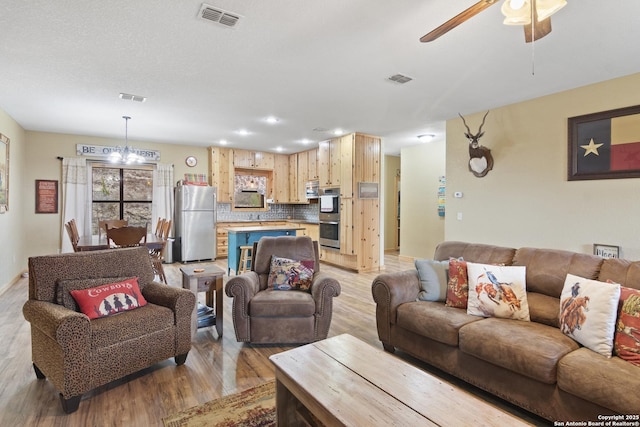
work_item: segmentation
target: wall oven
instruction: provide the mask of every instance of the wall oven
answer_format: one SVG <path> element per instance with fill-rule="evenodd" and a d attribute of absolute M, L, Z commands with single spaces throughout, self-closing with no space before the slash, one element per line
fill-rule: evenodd
<path fill-rule="evenodd" d="M 321 246 L 338 249 L 340 248 L 340 189 L 337 188 L 322 189 L 319 198 L 320 209 L 319 216 L 319 243 Z"/>

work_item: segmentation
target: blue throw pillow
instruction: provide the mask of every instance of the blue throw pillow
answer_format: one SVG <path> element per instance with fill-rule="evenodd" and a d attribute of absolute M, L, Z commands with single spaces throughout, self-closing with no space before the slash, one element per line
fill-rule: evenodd
<path fill-rule="evenodd" d="M 443 261 L 438 261 L 426 259 L 415 260 L 415 264 L 420 280 L 421 286 L 421 290 L 418 295 L 417 300 L 428 301 L 445 301 L 446 297 L 448 280 L 449 260 Z"/>

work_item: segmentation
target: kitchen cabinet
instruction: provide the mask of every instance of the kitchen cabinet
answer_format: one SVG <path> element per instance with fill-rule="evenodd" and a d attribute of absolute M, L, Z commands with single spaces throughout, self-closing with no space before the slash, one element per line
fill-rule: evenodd
<path fill-rule="evenodd" d="M 307 153 L 307 158 L 308 180 L 319 180 L 318 173 L 318 148 L 315 149 L 309 150 L 305 153 Z"/>
<path fill-rule="evenodd" d="M 208 179 L 210 185 L 217 188 L 217 201 L 220 203 L 231 203 L 233 192 L 233 178 L 234 174 L 233 157 L 233 150 L 221 147 L 209 147 L 208 152 L 209 152 Z"/>
<path fill-rule="evenodd" d="M 272 198 L 274 199 L 274 203 L 289 203 L 291 200 L 289 177 L 290 173 L 290 156 L 282 154 L 275 154 L 273 175 L 272 176 Z"/>
<path fill-rule="evenodd" d="M 340 138 L 336 138 L 320 142 L 318 150 L 318 170 L 319 184 L 321 188 L 332 187 L 339 187 L 340 185 L 341 170 L 340 145 Z"/>
<path fill-rule="evenodd" d="M 216 259 L 228 257 L 228 229 L 235 227 L 247 227 L 270 226 L 278 226 L 287 225 L 287 221 L 257 221 L 227 222 L 218 222 L 216 225 L 216 248 L 217 246 Z"/>
<path fill-rule="evenodd" d="M 274 169 L 275 155 L 271 153 L 238 149 L 234 149 L 233 152 L 233 161 L 234 167 L 244 168 L 267 169 Z"/>
<path fill-rule="evenodd" d="M 311 237 L 311 239 L 315 241 L 319 241 L 319 224 L 309 223 L 305 222 L 297 223 L 293 222 L 290 224 L 300 228 L 297 232 L 296 236 L 307 236 Z"/>
<path fill-rule="evenodd" d="M 289 179 L 290 201 L 294 203 L 307 203 L 305 184 L 309 180 L 308 173 L 308 152 L 304 152 L 296 153 L 289 156 Z"/>

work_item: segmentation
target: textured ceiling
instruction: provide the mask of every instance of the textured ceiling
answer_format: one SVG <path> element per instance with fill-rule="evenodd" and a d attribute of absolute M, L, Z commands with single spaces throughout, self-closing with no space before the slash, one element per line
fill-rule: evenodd
<path fill-rule="evenodd" d="M 418 38 L 475 2 L 471 0 L 324 0 L 320 1 L 248 0 L 212 0 L 207 3 L 243 16 L 234 30 L 197 19 L 202 2 L 191 0 L 88 1 L 84 0 L 1 0 L 0 9 L 0 107 L 28 130 L 123 138 L 125 115 L 130 115 L 129 139 L 201 146 L 217 145 L 224 138 L 230 146 L 274 151 L 279 146 L 287 153 L 305 150 L 304 138 L 311 140 L 310 146 L 332 135 L 327 131 L 337 128 L 383 136 L 386 153 L 397 154 L 402 146 L 416 144 L 418 134 L 432 133 L 443 139 L 444 121 L 462 114 L 472 113 L 640 71 L 640 24 L 640 0 L 568 0 L 568 5 L 552 17 L 553 32 L 532 46 L 525 43 L 522 28 L 503 26 L 500 5 L 493 6 L 432 43 L 420 43 Z M 403 86 L 386 80 L 398 72 L 414 78 Z M 144 104 L 119 99 L 120 92 L 148 97 Z M 267 124 L 264 119 L 271 115 L 279 118 L 278 124 Z M 240 128 L 250 131 L 249 136 L 238 135 Z"/>

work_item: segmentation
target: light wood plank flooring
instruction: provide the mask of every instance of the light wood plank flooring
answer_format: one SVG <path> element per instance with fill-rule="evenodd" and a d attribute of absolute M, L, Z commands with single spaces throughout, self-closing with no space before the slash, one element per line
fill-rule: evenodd
<path fill-rule="evenodd" d="M 21 309 L 28 296 L 28 279 L 22 279 L 6 289 L 0 296 L 0 358 L 2 365 L 0 376 L 0 426 L 160 426 L 162 417 L 217 398 L 240 391 L 274 378 L 274 369 L 267 357 L 292 347 L 241 344 L 236 341 L 230 312 L 231 300 L 224 295 L 224 327 L 223 338 L 218 337 L 214 327 L 199 329 L 185 365 L 178 368 L 171 358 L 152 367 L 97 389 L 84 395 L 77 412 L 67 415 L 62 411 L 57 392 L 47 380 L 37 380 L 31 366 L 30 327 L 22 315 Z M 334 302 L 334 313 L 329 336 L 348 333 L 381 349 L 375 326 L 375 305 L 371 296 L 371 284 L 378 272 L 359 274 L 322 264 L 322 270 L 337 278 L 342 285 L 342 293 Z M 400 260 L 394 254 L 386 254 L 384 269 L 388 272 L 413 269 L 412 263 Z M 169 285 L 181 286 L 180 264 L 165 265 Z M 226 258 L 215 263 L 226 270 Z M 520 415 L 516 409 L 506 406 L 507 410 Z M 473 388 L 472 392 L 488 398 Z M 419 363 L 406 356 L 413 363 Z"/>

